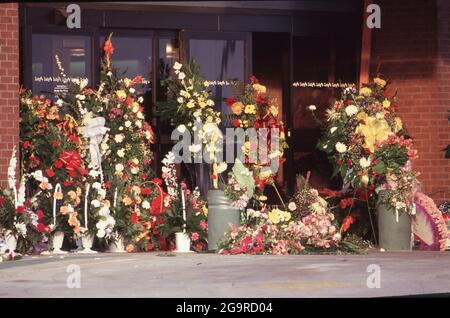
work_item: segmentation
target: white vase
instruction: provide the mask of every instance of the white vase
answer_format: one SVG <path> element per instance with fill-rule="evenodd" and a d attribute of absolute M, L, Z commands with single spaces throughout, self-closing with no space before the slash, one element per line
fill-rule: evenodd
<path fill-rule="evenodd" d="M 78 252 L 78 253 L 85 254 L 91 254 L 96 253 L 98 252 L 94 251 L 91 249 L 93 244 L 94 238 L 94 236 L 95 235 L 86 233 L 87 234 L 83 234 L 81 238 L 82 240 L 83 250 L 79 251 Z"/>
<path fill-rule="evenodd" d="M 54 233 L 53 238 L 53 254 L 64 254 L 68 253 L 66 251 L 62 251 L 61 248 L 63 244 L 64 238 L 64 232 L 60 231 L 58 231 Z"/>
<path fill-rule="evenodd" d="M 176 248 L 175 252 L 182 253 L 188 253 L 192 252 L 190 249 L 191 241 L 189 237 L 186 233 L 182 232 L 176 232 L 175 235 Z"/>
<path fill-rule="evenodd" d="M 109 249 L 108 251 L 112 253 L 126 253 L 126 251 L 124 245 L 124 239 L 122 235 L 118 234 L 116 234 L 115 237 L 115 241 L 110 244 Z"/>
<path fill-rule="evenodd" d="M 17 246 L 17 237 L 12 231 L 8 230 L 5 234 L 5 241 L 10 253 L 15 251 L 15 250 Z"/>

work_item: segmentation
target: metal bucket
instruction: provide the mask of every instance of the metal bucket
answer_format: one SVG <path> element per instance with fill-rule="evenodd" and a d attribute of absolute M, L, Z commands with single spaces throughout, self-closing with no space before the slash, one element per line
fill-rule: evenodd
<path fill-rule="evenodd" d="M 379 247 L 384 249 L 387 251 L 411 251 L 413 243 L 412 236 L 412 228 L 411 216 L 406 213 L 399 214 L 398 223 L 396 220 L 396 213 L 392 208 L 382 204 L 380 204 L 377 209 L 379 236 Z"/>

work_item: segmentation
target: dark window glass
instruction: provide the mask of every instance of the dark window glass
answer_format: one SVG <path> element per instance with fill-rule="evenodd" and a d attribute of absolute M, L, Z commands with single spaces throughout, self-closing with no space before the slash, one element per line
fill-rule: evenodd
<path fill-rule="evenodd" d="M 65 73 L 69 77 L 75 77 L 86 78 L 91 85 L 92 81 L 92 77 L 90 59 L 91 61 L 91 47 L 90 38 L 86 36 L 53 35 L 49 34 L 32 34 L 32 89 L 35 94 L 60 94 L 66 92 L 67 86 L 63 82 L 56 62 L 55 55 L 58 55 Z"/>

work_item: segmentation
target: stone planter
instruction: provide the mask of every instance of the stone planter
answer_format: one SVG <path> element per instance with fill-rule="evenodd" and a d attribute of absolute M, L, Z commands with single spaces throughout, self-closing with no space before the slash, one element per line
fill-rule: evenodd
<path fill-rule="evenodd" d="M 240 210 L 237 208 L 231 207 L 231 203 L 225 195 L 223 191 L 219 190 L 209 190 L 207 195 L 208 205 L 208 251 L 217 250 L 217 243 L 223 238 L 225 233 L 229 231 L 230 223 L 239 227 L 240 221 Z"/>
<path fill-rule="evenodd" d="M 379 236 L 379 247 L 384 249 L 387 251 L 411 251 L 413 243 L 412 238 L 412 224 L 410 215 L 406 213 L 399 214 L 398 223 L 396 220 L 396 214 L 393 209 L 384 205 L 380 204 L 377 209 Z"/>
<path fill-rule="evenodd" d="M 113 253 L 126 253 L 124 241 L 123 235 L 117 234 L 115 236 L 115 241 L 110 244 L 108 252 Z"/>
<path fill-rule="evenodd" d="M 175 252 L 182 253 L 188 253 L 192 251 L 190 251 L 191 241 L 189 237 L 186 233 L 182 232 L 176 232 L 175 235 L 176 248 Z"/>
<path fill-rule="evenodd" d="M 63 244 L 64 238 L 64 232 L 60 231 L 58 231 L 54 233 L 53 238 L 53 253 L 56 254 L 64 254 L 68 253 L 66 251 L 62 251 L 61 248 Z"/>
<path fill-rule="evenodd" d="M 91 234 L 86 233 L 81 236 L 82 241 L 83 249 L 84 250 L 78 251 L 78 253 L 85 254 L 91 254 L 96 253 L 98 252 L 94 251 L 91 249 L 93 244 L 94 238 L 94 234 Z"/>

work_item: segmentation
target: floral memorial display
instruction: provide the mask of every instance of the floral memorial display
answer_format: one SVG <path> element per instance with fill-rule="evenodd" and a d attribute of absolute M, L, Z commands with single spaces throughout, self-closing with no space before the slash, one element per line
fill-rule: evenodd
<path fill-rule="evenodd" d="M 240 224 L 233 224 L 218 245 L 220 254 L 261 254 L 352 253 L 368 247 L 367 241 L 375 233 L 371 209 L 376 201 L 392 208 L 397 218 L 401 214 L 415 215 L 414 234 L 421 243 L 421 249 L 442 250 L 446 248 L 448 234 L 442 214 L 430 198 L 421 193 L 413 163 L 417 156 L 413 143 L 396 111 L 395 98 L 388 97 L 385 80 L 378 78 L 358 90 L 354 87 L 344 88 L 341 99 L 328 108 L 324 134 L 318 147 L 327 153 L 343 185 L 343 190 L 315 189 L 309 185 L 310 172 L 306 177 L 298 176 L 295 192 L 290 196 L 282 196 L 276 185 L 278 168 L 283 162 L 287 144 L 280 106 L 254 76 L 248 84 L 234 82 L 235 96 L 225 99 L 230 111 L 226 116 L 218 111 L 207 80 L 201 75 L 200 69 L 192 60 L 185 64 L 175 62 L 170 76 L 161 82 L 167 89 L 167 101 L 158 105 L 158 116 L 172 126 L 177 135 L 191 138 L 182 155 L 194 169 L 205 162 L 210 166 L 208 178 L 214 191 L 222 191 L 236 215 L 241 215 Z M 127 78 L 111 63 L 114 50 L 111 35 L 105 39 L 102 49 L 100 84 L 90 88 L 85 80 L 68 78 L 57 55 L 55 59 L 68 92 L 56 97 L 36 96 L 23 88 L 20 93 L 20 147 L 12 153 L 8 171 L 8 187 L 0 191 L 0 252 L 3 261 L 19 259 L 23 254 L 63 254 L 70 250 L 82 253 L 95 253 L 99 251 L 176 251 L 177 234 L 181 233 L 188 238 L 188 250 L 205 251 L 208 247 L 208 203 L 195 182 L 190 186 L 177 167 L 175 147 L 162 160 L 161 177 L 152 170 L 153 155 L 152 148 L 156 139 L 151 125 L 146 121 L 143 97 L 138 94 L 142 77 Z M 255 135 L 248 134 L 237 144 L 243 156 L 234 158 L 230 165 L 223 161 L 223 128 L 246 130 L 253 129 Z M 278 204 L 270 204 L 264 190 L 268 184 L 275 189 Z M 210 225 L 214 224 L 211 209 Z"/>

